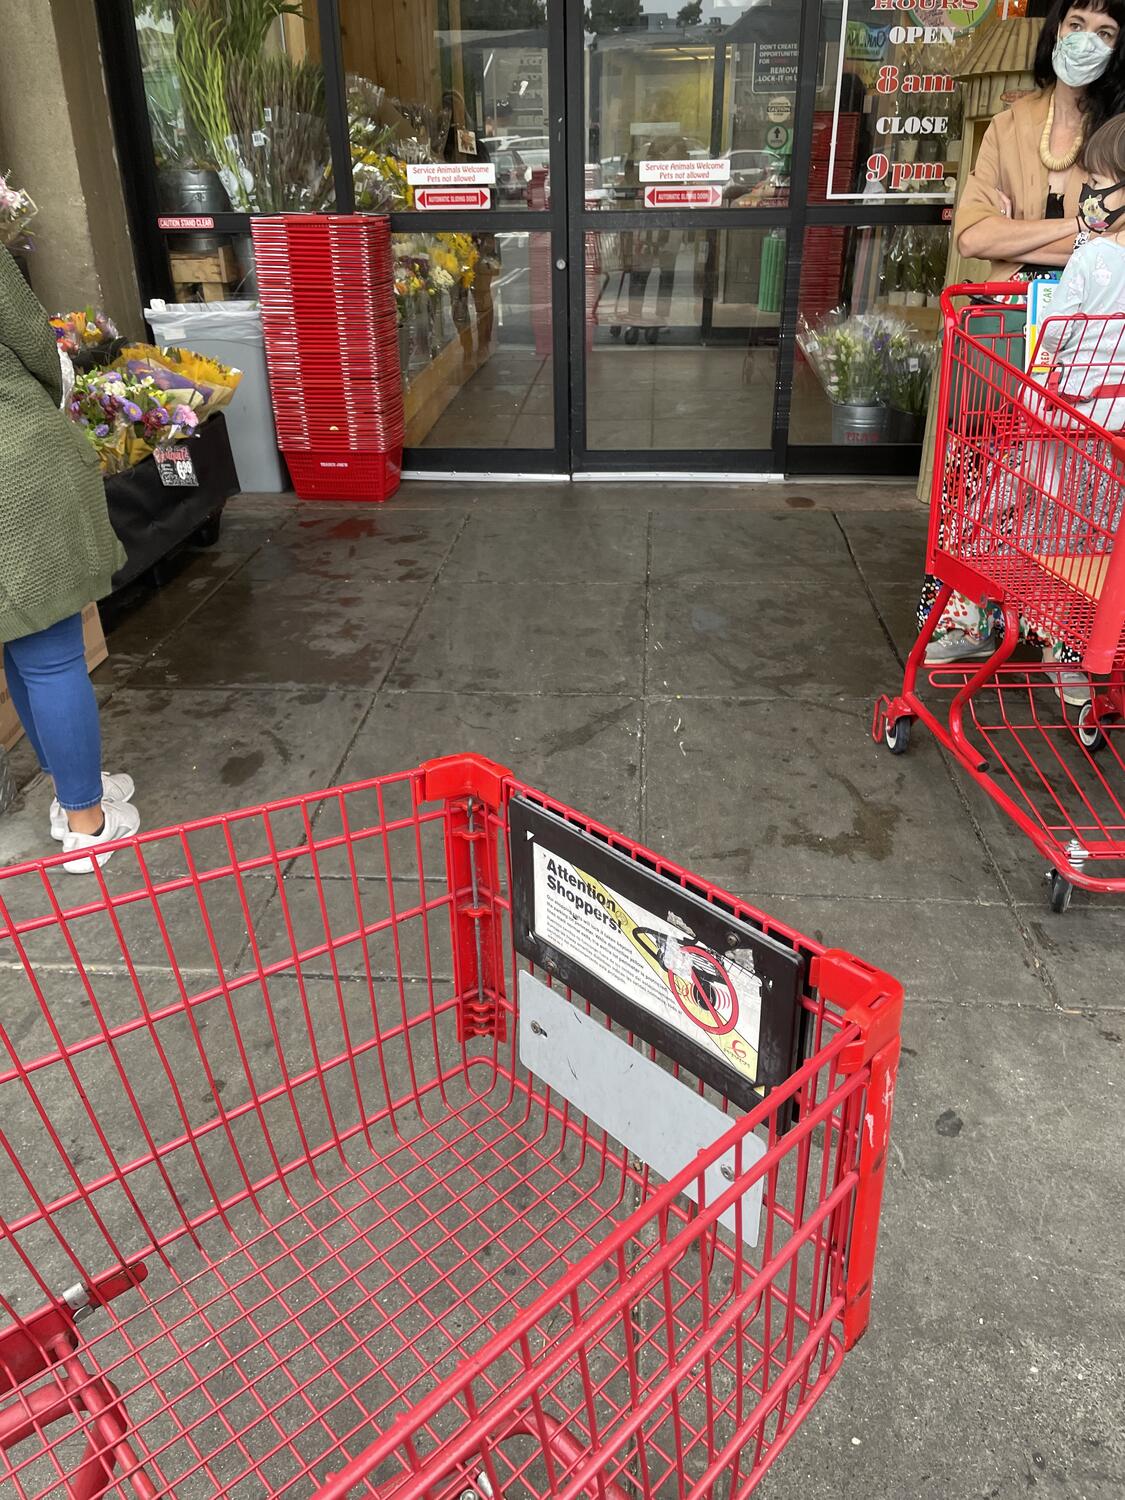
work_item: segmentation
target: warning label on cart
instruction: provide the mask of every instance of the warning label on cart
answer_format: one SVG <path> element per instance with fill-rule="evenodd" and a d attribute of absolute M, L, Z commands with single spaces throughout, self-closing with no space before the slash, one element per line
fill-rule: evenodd
<path fill-rule="evenodd" d="M 787 1078 L 794 1061 L 802 961 L 794 951 L 529 802 L 517 801 L 511 807 L 514 921 L 520 950 L 655 1045 L 740 1102 L 752 1102 L 757 1093 Z"/>
<path fill-rule="evenodd" d="M 761 1010 L 761 982 L 755 972 L 733 957 L 717 955 L 655 913 L 639 907 L 585 871 L 538 845 L 534 851 L 535 930 L 546 942 L 577 961 L 621 993 L 726 1060 L 750 1078 L 756 1078 Z"/>

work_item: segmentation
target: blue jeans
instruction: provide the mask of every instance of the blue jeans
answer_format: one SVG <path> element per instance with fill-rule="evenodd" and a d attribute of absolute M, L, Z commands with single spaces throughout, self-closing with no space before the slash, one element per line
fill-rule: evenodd
<path fill-rule="evenodd" d="M 86 665 L 81 615 L 76 614 L 45 629 L 4 645 L 4 667 L 13 705 L 43 770 L 53 777 L 58 800 L 65 809 L 79 811 L 99 805 L 102 799 L 100 725 L 96 699 Z"/>

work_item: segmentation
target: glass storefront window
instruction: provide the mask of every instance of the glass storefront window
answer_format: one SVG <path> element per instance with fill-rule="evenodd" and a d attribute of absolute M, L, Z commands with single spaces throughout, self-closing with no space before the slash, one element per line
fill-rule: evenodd
<path fill-rule="evenodd" d="M 133 0 L 148 112 L 156 157 L 158 198 L 162 215 L 203 215 L 221 212 L 267 213 L 327 210 L 335 203 L 315 0 L 304 0 L 300 6 L 273 0 Z"/>
<path fill-rule="evenodd" d="M 941 314 L 940 299 L 950 232 L 948 225 L 902 225 L 850 229 L 820 225 L 806 231 L 800 292 L 798 345 L 788 432 L 792 443 L 848 447 L 917 443 L 922 439 L 931 381 L 937 365 Z"/>
<path fill-rule="evenodd" d="M 784 283 L 785 239 L 782 230 L 680 230 L 640 227 L 636 230 L 588 235 L 586 256 L 587 444 L 591 450 L 678 449 L 698 451 L 721 449 L 766 449 L 771 445 L 779 321 Z"/>
<path fill-rule="evenodd" d="M 536 449 L 555 446 L 550 238 L 549 234 L 419 233 L 393 235 L 400 360 L 404 384 L 408 447 Z"/>
<path fill-rule="evenodd" d="M 354 0 L 340 0 L 341 32 L 357 208 L 366 211 L 400 211 L 417 207 L 416 192 L 420 186 L 439 193 L 446 188 L 485 189 L 489 202 L 454 202 L 453 207 L 544 207 L 549 163 L 546 0 Z M 443 165 L 468 169 L 460 173 L 429 170 Z"/>
<path fill-rule="evenodd" d="M 591 0 L 586 12 L 586 206 L 612 209 L 694 206 L 774 207 L 787 205 L 797 77 L 800 12 L 799 0 L 780 0 L 775 6 L 732 0 L 720 7 L 710 4 L 669 5 L 666 0 L 639 0 L 623 7 L 618 0 Z M 697 197 L 678 200 L 675 193 L 692 189 Z"/>

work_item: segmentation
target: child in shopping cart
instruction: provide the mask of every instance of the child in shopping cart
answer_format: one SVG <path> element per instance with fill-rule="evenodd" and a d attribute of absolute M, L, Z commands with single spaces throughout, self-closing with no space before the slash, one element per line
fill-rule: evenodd
<path fill-rule="evenodd" d="M 1115 432 L 1125 431 L 1125 295 L 1125 115 L 1118 115 L 1094 132 L 1083 153 L 1087 177 L 1079 201 L 1079 235 L 1051 301 L 1031 376 L 1099 427 Z M 1030 444 L 1022 469 L 1043 498 L 1035 513 L 1024 517 L 1024 541 L 1034 546 L 1034 537 L 1064 536 L 1067 551 L 1085 551 L 1087 528 L 1076 512 L 1114 532 L 1121 519 L 1123 488 L 1091 459 L 1107 457 L 1097 441 L 1066 444 L 1047 441 Z M 1059 673 L 1059 690 L 1066 702 L 1078 707 L 1089 698 L 1089 685 L 1083 673 L 1069 670 Z M 1067 423 L 1061 407 L 1037 402 L 1029 391 L 1026 405 L 1043 416 L 1046 426 L 1065 431 Z M 1077 664 L 1073 653 L 1060 644 L 1051 652 L 1056 662 Z"/>
<path fill-rule="evenodd" d="M 1125 310 L 1125 115 L 1118 115 L 1095 132 L 1084 151 L 1087 178 L 1078 204 L 1080 232 L 1050 304 L 1037 364 L 1051 364 L 1047 373 L 1036 376 L 1097 425 L 1116 432 L 1125 429 L 1125 324 L 1117 320 Z"/>

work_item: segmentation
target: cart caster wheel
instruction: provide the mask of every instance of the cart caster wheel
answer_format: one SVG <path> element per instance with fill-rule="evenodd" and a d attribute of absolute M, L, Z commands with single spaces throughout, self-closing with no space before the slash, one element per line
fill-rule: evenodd
<path fill-rule="evenodd" d="M 215 546 L 220 540 L 223 518 L 223 514 L 221 510 L 208 517 L 191 536 L 191 544 L 198 548 L 209 548 Z"/>
<path fill-rule="evenodd" d="M 1079 715 L 1077 732 L 1080 743 L 1089 753 L 1094 754 L 1103 749 L 1106 743 L 1106 738 L 1103 732 L 1093 720 L 1093 702 L 1086 702 L 1082 707 Z"/>
<path fill-rule="evenodd" d="M 637 345 L 639 337 L 639 329 L 635 327 L 630 327 L 625 329 L 624 334 L 625 343 L 631 345 Z"/>
<path fill-rule="evenodd" d="M 906 753 L 910 742 L 912 721 L 909 717 L 903 716 L 893 722 L 888 719 L 884 728 L 884 740 L 887 747 L 893 754 L 900 755 Z"/>
<path fill-rule="evenodd" d="M 618 325 L 612 325 L 609 330 L 611 339 L 620 340 L 622 333 L 622 328 Z"/>
<path fill-rule="evenodd" d="M 644 336 L 646 344 L 651 345 L 658 344 L 660 331 L 657 327 L 645 330 Z"/>
<path fill-rule="evenodd" d="M 1052 912 L 1059 914 L 1065 914 L 1070 907 L 1074 891 L 1072 883 L 1056 870 L 1052 870 L 1049 875 L 1049 902 Z"/>

